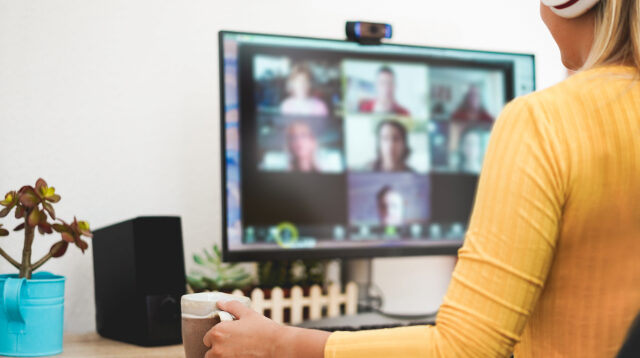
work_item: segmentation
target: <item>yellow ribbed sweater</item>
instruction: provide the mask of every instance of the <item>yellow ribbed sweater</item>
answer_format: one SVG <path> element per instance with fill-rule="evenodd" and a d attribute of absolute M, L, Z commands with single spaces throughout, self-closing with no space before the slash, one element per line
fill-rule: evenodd
<path fill-rule="evenodd" d="M 632 80 L 636 71 L 631 67 L 609 66 L 582 72 L 551 88 L 511 101 L 496 122 L 480 179 L 473 215 L 450 286 L 437 316 L 436 325 L 370 331 L 332 333 L 325 347 L 325 358 L 462 357 L 508 357 L 515 350 L 516 357 L 613 357 L 620 347 L 631 322 L 640 309 L 640 82 Z"/>

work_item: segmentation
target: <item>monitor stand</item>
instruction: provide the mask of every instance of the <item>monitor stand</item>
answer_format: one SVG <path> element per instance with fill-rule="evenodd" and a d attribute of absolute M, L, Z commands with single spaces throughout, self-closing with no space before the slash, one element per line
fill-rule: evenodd
<path fill-rule="evenodd" d="M 431 314 L 437 311 L 447 290 L 456 261 L 456 256 L 418 256 L 414 257 L 363 259 L 343 260 L 341 267 L 341 282 L 353 281 L 359 285 L 359 297 L 362 311 L 370 310 L 373 306 L 386 314 L 401 316 L 418 316 Z"/>

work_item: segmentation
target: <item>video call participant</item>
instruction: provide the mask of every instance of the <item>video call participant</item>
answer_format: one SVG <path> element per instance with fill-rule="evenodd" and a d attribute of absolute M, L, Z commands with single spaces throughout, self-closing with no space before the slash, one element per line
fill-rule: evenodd
<path fill-rule="evenodd" d="M 318 166 L 316 162 L 317 140 L 312 128 L 308 123 L 301 121 L 294 121 L 287 126 L 285 133 L 286 148 L 289 155 L 289 170 L 303 172 L 315 172 L 319 170 Z"/>
<path fill-rule="evenodd" d="M 386 185 L 377 192 L 376 197 L 378 213 L 381 225 L 386 226 L 399 226 L 404 224 L 404 217 L 405 201 L 401 193 L 395 190 L 390 186 Z"/>
<path fill-rule="evenodd" d="M 482 103 L 482 96 L 478 87 L 474 85 L 471 85 L 462 102 L 456 111 L 452 114 L 452 119 L 457 120 L 471 121 L 492 122 L 494 121 L 494 117 L 487 112 Z"/>
<path fill-rule="evenodd" d="M 459 152 L 460 161 L 459 168 L 460 172 L 468 173 L 479 174 L 481 170 L 484 151 L 484 137 L 489 133 L 485 129 L 477 127 L 469 127 L 462 132 L 460 141 Z"/>
<path fill-rule="evenodd" d="M 363 113 L 371 113 L 392 114 L 406 116 L 410 115 L 409 111 L 396 102 L 395 96 L 396 84 L 394 71 L 389 67 L 384 65 L 378 72 L 376 82 L 376 98 L 364 100 L 359 103 L 359 111 Z"/>
<path fill-rule="evenodd" d="M 300 64 L 293 66 L 286 82 L 286 90 L 289 96 L 281 103 L 281 113 L 287 115 L 327 116 L 329 111 L 326 104 L 321 100 L 312 95 L 313 76 L 308 66 Z"/>
<path fill-rule="evenodd" d="M 401 122 L 391 119 L 380 121 L 376 129 L 376 159 L 369 165 L 369 169 L 376 171 L 392 172 L 407 171 L 414 171 L 406 162 L 412 152 L 408 145 L 408 137 L 407 130 Z"/>

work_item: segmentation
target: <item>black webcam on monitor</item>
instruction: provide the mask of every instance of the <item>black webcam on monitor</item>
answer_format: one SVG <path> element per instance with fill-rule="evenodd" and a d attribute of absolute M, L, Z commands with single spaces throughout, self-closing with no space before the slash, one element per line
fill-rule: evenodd
<path fill-rule="evenodd" d="M 346 34 L 348 40 L 368 45 L 376 45 L 381 43 L 382 39 L 390 39 L 392 36 L 392 27 L 390 24 L 355 21 L 348 21 L 346 24 Z"/>

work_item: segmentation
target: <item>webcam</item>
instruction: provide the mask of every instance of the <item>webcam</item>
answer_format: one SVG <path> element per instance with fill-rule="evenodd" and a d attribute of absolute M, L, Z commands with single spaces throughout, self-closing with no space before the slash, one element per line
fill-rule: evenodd
<path fill-rule="evenodd" d="M 392 27 L 390 24 L 355 21 L 348 21 L 346 24 L 346 33 L 348 41 L 352 41 L 367 45 L 376 45 L 381 43 L 382 39 L 390 39 L 392 36 Z"/>

